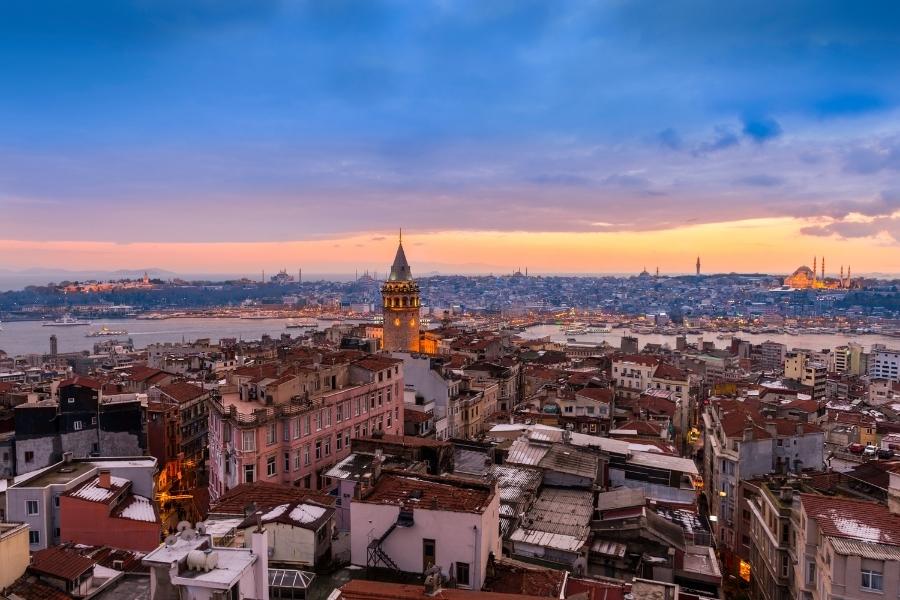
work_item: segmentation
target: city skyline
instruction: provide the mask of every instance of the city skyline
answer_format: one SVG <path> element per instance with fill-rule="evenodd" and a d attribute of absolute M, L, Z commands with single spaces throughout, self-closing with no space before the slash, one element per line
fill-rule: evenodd
<path fill-rule="evenodd" d="M 863 11 L 839 2 L 780 4 L 698 2 L 661 8 L 654 3 L 295 3 L 267 0 L 254 2 L 98 2 L 85 6 L 49 1 L 8 8 L 0 26 L 3 54 L 1 116 L 7 125 L 0 143 L 0 268 L 128 269 L 152 266 L 182 272 L 254 272 L 263 265 L 298 264 L 314 273 L 385 269 L 396 227 L 405 227 L 424 272 L 504 272 L 526 264 L 535 272 L 635 272 L 644 267 L 688 273 L 697 254 L 704 256 L 704 270 L 788 272 L 824 254 L 832 265 L 853 264 L 859 272 L 900 273 L 898 166 L 898 7 L 878 2 Z"/>

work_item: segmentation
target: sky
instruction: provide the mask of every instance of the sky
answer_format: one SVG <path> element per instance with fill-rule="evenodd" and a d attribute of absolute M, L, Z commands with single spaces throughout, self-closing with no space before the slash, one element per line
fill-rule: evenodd
<path fill-rule="evenodd" d="M 830 272 L 852 263 L 854 272 L 900 273 L 900 40 L 900 6 L 897 2 L 652 0 L 408 0 L 91 0 L 12 0 L 0 4 L 0 268 L 130 269 L 152 267 L 181 272 L 250 272 L 301 267 L 307 272 L 385 271 L 393 256 L 399 227 L 415 272 L 504 272 L 528 266 L 532 273 L 627 272 L 659 266 L 662 273 L 690 272 L 699 254 L 705 271 L 789 271 L 824 255 Z"/>

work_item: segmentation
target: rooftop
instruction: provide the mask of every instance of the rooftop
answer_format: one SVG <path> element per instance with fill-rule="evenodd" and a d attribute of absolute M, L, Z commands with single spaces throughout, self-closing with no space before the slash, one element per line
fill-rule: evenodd
<path fill-rule="evenodd" d="M 488 485 L 446 477 L 441 478 L 418 475 L 414 477 L 391 472 L 383 474 L 372 487 L 370 493 L 358 502 L 407 506 L 428 510 L 484 513 L 495 493 Z"/>
<path fill-rule="evenodd" d="M 450 588 L 442 589 L 438 596 L 430 596 L 426 594 L 423 586 L 391 583 L 365 580 L 352 580 L 339 588 L 341 597 L 345 600 L 425 600 L 436 597 L 444 600 L 548 600 L 543 596 L 532 596 L 515 593 L 498 593 Z"/>

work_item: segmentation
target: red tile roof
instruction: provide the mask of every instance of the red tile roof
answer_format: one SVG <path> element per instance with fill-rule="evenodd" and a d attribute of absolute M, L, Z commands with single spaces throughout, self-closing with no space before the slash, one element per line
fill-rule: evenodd
<path fill-rule="evenodd" d="M 265 482 L 252 482 L 238 485 L 222 495 L 210 509 L 210 513 L 243 515 L 246 507 L 253 502 L 258 508 L 268 508 L 296 501 L 310 500 L 323 505 L 330 506 L 334 503 L 335 497 L 287 485 Z"/>
<path fill-rule="evenodd" d="M 353 580 L 340 587 L 342 599 L 347 600 L 427 600 L 431 598 L 439 600 L 545 600 L 547 597 L 516 594 L 487 592 L 454 588 L 441 589 L 436 595 L 426 595 L 423 586 L 391 583 L 365 580 Z"/>
<path fill-rule="evenodd" d="M 653 375 L 654 378 L 664 379 L 674 381 L 686 381 L 688 377 L 688 373 L 664 362 L 660 362 Z"/>
<path fill-rule="evenodd" d="M 201 387 L 187 382 L 176 382 L 159 388 L 161 392 L 177 401 L 180 404 L 194 400 L 210 393 Z"/>
<path fill-rule="evenodd" d="M 624 600 L 625 596 L 625 588 L 624 583 L 620 583 L 582 579 L 578 579 L 573 577 L 569 577 L 566 583 L 565 598 L 572 598 L 576 596 L 580 599 L 591 600 Z"/>
<path fill-rule="evenodd" d="M 72 597 L 58 589 L 44 583 L 32 576 L 23 576 L 5 590 L 9 597 L 15 596 L 24 600 L 71 600 Z"/>
<path fill-rule="evenodd" d="M 586 397 L 600 402 L 609 403 L 613 401 L 614 393 L 611 388 L 584 388 L 576 391 L 576 395 Z"/>
<path fill-rule="evenodd" d="M 158 375 L 166 375 L 167 373 L 161 370 L 141 365 L 135 365 L 131 370 L 127 378 L 127 380 L 135 382 L 145 382 Z"/>
<path fill-rule="evenodd" d="M 494 495 L 492 488 L 485 484 L 446 477 L 431 477 L 422 475 L 408 476 L 392 472 L 384 473 L 361 502 L 375 504 L 385 504 L 403 506 L 425 510 L 433 510 L 483 513 Z"/>
<path fill-rule="evenodd" d="M 801 494 L 801 504 L 808 517 L 815 520 L 824 536 L 846 538 L 889 545 L 900 546 L 900 515 L 892 514 L 885 505 L 873 502 L 837 497 L 808 494 Z"/>
<path fill-rule="evenodd" d="M 370 355 L 354 362 L 354 365 L 374 372 L 385 370 L 402 363 L 402 360 L 390 358 L 391 357 Z"/>
<path fill-rule="evenodd" d="M 94 566 L 95 562 L 73 551 L 58 547 L 51 547 L 34 552 L 29 570 L 38 573 L 69 581 L 74 580 Z"/>

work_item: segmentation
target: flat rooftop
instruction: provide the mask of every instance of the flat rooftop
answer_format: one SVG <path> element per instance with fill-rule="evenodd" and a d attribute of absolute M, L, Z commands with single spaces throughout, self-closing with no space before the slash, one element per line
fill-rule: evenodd
<path fill-rule="evenodd" d="M 155 467 L 157 462 L 155 457 L 125 457 L 121 458 L 75 459 L 69 463 L 60 462 L 33 473 L 24 479 L 15 483 L 13 487 L 21 488 L 30 487 L 46 487 L 52 485 L 62 485 L 76 480 L 95 469 L 109 469 L 131 467 Z"/>

